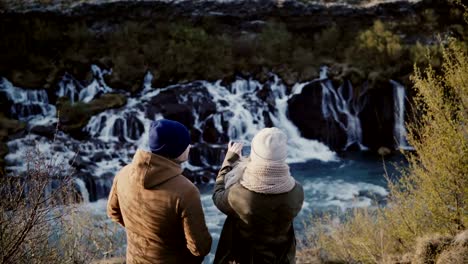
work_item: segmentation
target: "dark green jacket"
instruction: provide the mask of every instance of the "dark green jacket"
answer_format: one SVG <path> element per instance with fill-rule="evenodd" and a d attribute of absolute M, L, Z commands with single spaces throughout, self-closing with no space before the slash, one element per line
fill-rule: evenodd
<path fill-rule="evenodd" d="M 228 152 L 217 177 L 213 196 L 213 200 L 218 209 L 228 216 L 223 227 L 215 257 L 214 263 L 228 263 L 232 261 L 243 264 L 252 263 L 295 263 L 296 242 L 294 233 L 293 220 L 301 209 L 304 198 L 302 186 L 298 182 L 290 192 L 279 194 L 261 194 L 248 190 L 238 183 L 226 190 L 224 178 L 240 158 L 236 153 Z"/>

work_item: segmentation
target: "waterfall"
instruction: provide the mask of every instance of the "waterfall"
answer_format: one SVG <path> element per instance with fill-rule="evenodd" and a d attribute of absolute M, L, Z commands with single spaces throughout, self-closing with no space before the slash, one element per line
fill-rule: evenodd
<path fill-rule="evenodd" d="M 100 94 L 112 92 L 113 90 L 106 84 L 104 80 L 104 76 L 110 74 L 111 72 L 107 70 L 101 70 L 97 65 L 92 65 L 91 70 L 93 74 L 93 79 L 89 85 L 83 86 L 80 82 L 76 80 L 70 74 L 65 74 L 59 84 L 59 88 L 56 93 L 57 97 L 68 97 L 72 104 L 78 101 L 81 101 L 86 103 L 91 101 L 95 98 Z"/>
<path fill-rule="evenodd" d="M 86 187 L 85 183 L 82 179 L 78 178 L 75 178 L 75 182 L 77 185 L 80 193 L 82 197 L 84 203 L 89 203 L 89 193 Z"/>
<path fill-rule="evenodd" d="M 146 132 L 151 120 L 145 117 L 144 108 L 140 107 L 146 104 L 151 98 L 155 97 L 161 92 L 177 87 L 178 86 L 171 86 L 156 90 L 151 87 L 151 82 L 153 78 L 152 74 L 149 72 L 144 76 L 143 89 L 136 98 L 127 98 L 127 102 L 124 107 L 117 109 L 110 109 L 92 117 L 83 130 L 89 133 L 93 138 L 97 138 L 104 142 L 130 142 L 146 149 L 148 133 Z"/>
<path fill-rule="evenodd" d="M 270 86 L 275 96 L 276 111 L 268 113 L 274 125 L 284 130 L 288 136 L 289 140 L 289 147 L 288 162 L 303 162 L 310 159 L 318 159 L 324 161 L 330 161 L 336 159 L 335 153 L 330 150 L 326 145 L 314 140 L 309 140 L 302 137 L 297 127 L 291 122 L 287 116 L 288 99 L 296 93 L 301 92 L 303 88 L 307 83 L 296 84 L 292 90 L 293 92 L 288 96 L 286 93 L 286 87 L 277 76 L 274 76 L 274 83 Z"/>
<path fill-rule="evenodd" d="M 11 102 L 10 113 L 12 118 L 16 118 L 22 121 L 27 121 L 31 124 L 44 124 L 52 122 L 56 114 L 56 106 L 49 104 L 47 92 L 43 89 L 37 90 L 29 90 L 16 87 L 5 78 L 0 78 L 0 93 L 4 93 L 7 100 Z"/>
<path fill-rule="evenodd" d="M 318 159 L 324 161 L 330 161 L 336 159 L 335 153 L 331 151 L 328 147 L 318 141 L 302 138 L 298 130 L 287 117 L 287 101 L 292 94 L 288 96 L 286 92 L 286 87 L 277 76 L 273 76 L 275 80 L 269 85 L 263 85 L 256 81 L 239 79 L 232 84 L 230 89 L 223 86 L 218 82 L 213 84 L 205 82 L 205 86 L 216 103 L 217 107 L 216 120 L 226 120 L 228 123 L 228 129 L 227 133 L 230 139 L 243 142 L 248 145 L 255 134 L 260 130 L 265 127 L 265 112 L 275 126 L 283 130 L 288 136 L 289 151 L 288 156 L 288 162 L 301 162 L 310 159 Z M 256 94 L 259 90 L 269 88 L 274 98 L 275 106 L 276 110 L 271 113 L 267 103 L 259 100 Z M 298 93 L 307 83 L 302 84 L 297 84 L 292 90 Z M 216 125 L 217 129 L 221 129 L 222 125 Z"/>
<path fill-rule="evenodd" d="M 220 134 L 224 133 L 220 121 L 224 120 L 229 122 L 229 126 L 227 132 L 228 137 L 233 140 L 241 141 L 245 143 L 249 142 L 258 131 L 264 127 L 264 121 L 263 112 L 266 108 L 266 104 L 260 102 L 256 96 L 255 92 L 262 88 L 259 82 L 251 80 L 243 80 L 239 79 L 232 83 L 230 89 L 220 85 L 220 81 L 215 83 L 203 82 L 204 86 L 212 97 L 217 106 L 217 112 L 214 116 L 215 124 Z"/>
<path fill-rule="evenodd" d="M 411 150 L 413 149 L 408 143 L 406 137 L 406 130 L 404 121 L 405 107 L 405 98 L 406 98 L 404 86 L 394 80 L 390 80 L 390 82 L 393 86 L 394 104 L 394 135 L 397 147 L 397 149 Z"/>
<path fill-rule="evenodd" d="M 192 110 L 194 123 L 193 128 L 200 131 L 201 135 L 198 149 L 200 156 L 196 164 L 187 164 L 183 166 L 193 171 L 206 172 L 207 168 L 213 169 L 220 165 L 220 157 L 226 147 L 223 143 L 227 138 L 243 142 L 248 147 L 254 135 L 264 127 L 272 125 L 281 128 L 289 137 L 289 145 L 288 162 L 300 162 L 312 159 L 326 161 L 337 160 L 336 155 L 326 146 L 318 141 L 302 138 L 299 131 L 288 118 L 287 101 L 292 95 L 300 93 L 307 83 L 296 84 L 288 95 L 288 89 L 277 76 L 273 75 L 271 81 L 263 84 L 255 80 L 240 78 L 227 85 L 222 85 L 220 81 L 213 82 L 201 81 L 155 89 L 151 86 L 152 75 L 148 72 L 145 77 L 142 90 L 132 97 L 128 97 L 126 105 L 117 109 L 110 109 L 93 116 L 82 130 L 90 135 L 90 139 L 78 140 L 63 132 L 57 134 L 54 143 L 42 136 L 31 134 L 8 142 L 9 152 L 5 159 L 8 164 L 6 170 L 20 172 L 26 169 L 23 160 L 29 147 L 39 147 L 41 152 L 47 154 L 47 160 L 56 159 L 59 164 L 73 164 L 79 174 L 95 177 L 95 193 L 91 194 L 82 180 L 77 179 L 76 183 L 85 201 L 105 193 L 115 173 L 124 165 L 129 163 L 137 148 L 147 149 L 148 139 L 148 128 L 152 120 L 164 118 L 163 114 L 159 112 L 150 113 L 146 111 L 158 96 L 174 95 L 178 104 L 189 106 Z M 91 84 L 85 87 L 68 74 L 64 76 L 56 93 L 60 96 L 67 96 L 72 100 L 87 101 L 101 93 L 111 91 L 104 83 L 99 68 L 94 68 L 95 78 Z M 4 79 L 0 85 L 0 91 L 6 91 L 8 98 L 14 98 L 14 101 L 26 105 L 31 102 L 37 102 L 50 107 L 45 91 L 28 92 L 14 87 Z M 205 143 L 203 138 L 208 122 L 220 137 L 219 143 Z M 55 107 L 52 111 L 41 111 L 50 118 L 55 117 Z M 33 118 L 44 119 L 43 115 L 35 113 L 30 116 Z"/>
<path fill-rule="evenodd" d="M 322 90 L 322 114 L 325 119 L 331 118 L 347 133 L 347 141 L 344 150 L 354 144 L 357 144 L 361 150 L 368 150 L 362 143 L 362 130 L 359 116 L 365 104 L 365 100 L 362 100 L 365 90 L 361 92 L 359 96 L 355 99 L 353 88 L 349 81 L 346 82 L 336 90 L 333 86 L 332 82 L 327 78 L 327 67 L 321 67 L 320 77 Z M 341 116 L 345 116 L 346 122 L 342 122 L 340 118 Z"/>
<path fill-rule="evenodd" d="M 104 142 L 117 141 L 124 140 L 128 142 L 134 142 L 140 139 L 141 136 L 144 132 L 144 125 L 145 121 L 141 118 L 145 114 L 135 109 L 127 109 L 127 111 L 107 111 L 92 117 L 88 124 L 84 129 L 86 131 L 94 138 L 98 138 Z"/>

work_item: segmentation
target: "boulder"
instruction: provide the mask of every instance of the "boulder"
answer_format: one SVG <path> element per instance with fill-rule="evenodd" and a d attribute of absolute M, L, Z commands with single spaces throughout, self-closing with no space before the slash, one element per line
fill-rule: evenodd
<path fill-rule="evenodd" d="M 96 184 L 96 180 L 90 173 L 86 172 L 80 172 L 75 176 L 83 180 L 85 184 L 85 186 L 89 194 L 89 198 L 90 202 L 93 202 L 97 200 L 98 199 L 97 192 Z"/>
<path fill-rule="evenodd" d="M 303 137 L 318 140 L 324 143 L 334 150 L 339 150 L 345 147 L 347 136 L 344 130 L 331 118 L 324 118 L 322 111 L 322 89 L 319 81 L 315 81 L 305 86 L 300 94 L 292 96 L 288 101 L 288 115 L 290 119 L 299 129 Z"/>
<path fill-rule="evenodd" d="M 227 124 L 222 124 L 223 128 L 222 132 L 218 131 L 218 130 L 215 125 L 214 116 L 210 116 L 210 117 L 206 119 L 202 127 L 203 131 L 203 141 L 207 143 L 218 144 L 222 144 L 226 143 L 230 140 L 225 132 L 224 134 L 225 130 L 226 132 Z"/>
<path fill-rule="evenodd" d="M 52 124 L 54 125 L 46 126 L 40 125 L 32 127 L 30 130 L 30 132 L 47 138 L 49 139 L 53 139 L 57 131 L 56 126 L 56 124 Z"/>
<path fill-rule="evenodd" d="M 367 91 L 368 100 L 359 116 L 361 122 L 363 137 L 363 144 L 373 150 L 378 150 L 381 146 L 390 149 L 394 149 L 394 145 L 395 145 L 393 136 L 394 124 L 394 111 L 393 88 L 391 84 L 388 82 L 381 82 L 374 88 Z"/>

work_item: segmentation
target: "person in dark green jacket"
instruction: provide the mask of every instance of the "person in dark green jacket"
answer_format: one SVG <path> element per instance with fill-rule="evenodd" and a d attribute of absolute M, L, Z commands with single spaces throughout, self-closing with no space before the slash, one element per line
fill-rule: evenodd
<path fill-rule="evenodd" d="M 214 263 L 239 263 L 243 264 L 254 263 L 295 263 L 296 243 L 293 224 L 293 220 L 301 210 L 304 198 L 303 188 L 290 174 L 289 167 L 286 162 L 287 154 L 287 137 L 279 128 L 264 128 L 252 139 L 250 158 L 245 158 L 241 156 L 242 143 L 229 143 L 227 154 L 216 179 L 213 200 L 218 209 L 227 215 L 220 237 L 215 256 Z"/>

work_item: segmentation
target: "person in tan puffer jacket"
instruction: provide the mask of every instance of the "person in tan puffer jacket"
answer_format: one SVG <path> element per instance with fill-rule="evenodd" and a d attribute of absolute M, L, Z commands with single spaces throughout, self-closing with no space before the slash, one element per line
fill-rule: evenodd
<path fill-rule="evenodd" d="M 165 119 L 151 122 L 149 144 L 150 152 L 138 149 L 130 165 L 125 166 L 115 177 L 109 196 L 107 208 L 107 214 L 114 221 L 125 227 L 127 236 L 127 263 L 201 263 L 211 248 L 212 239 L 206 225 L 198 189 L 195 185 L 182 175 L 181 163 L 187 160 L 190 147 L 190 136 L 186 127 L 175 121 Z"/>

